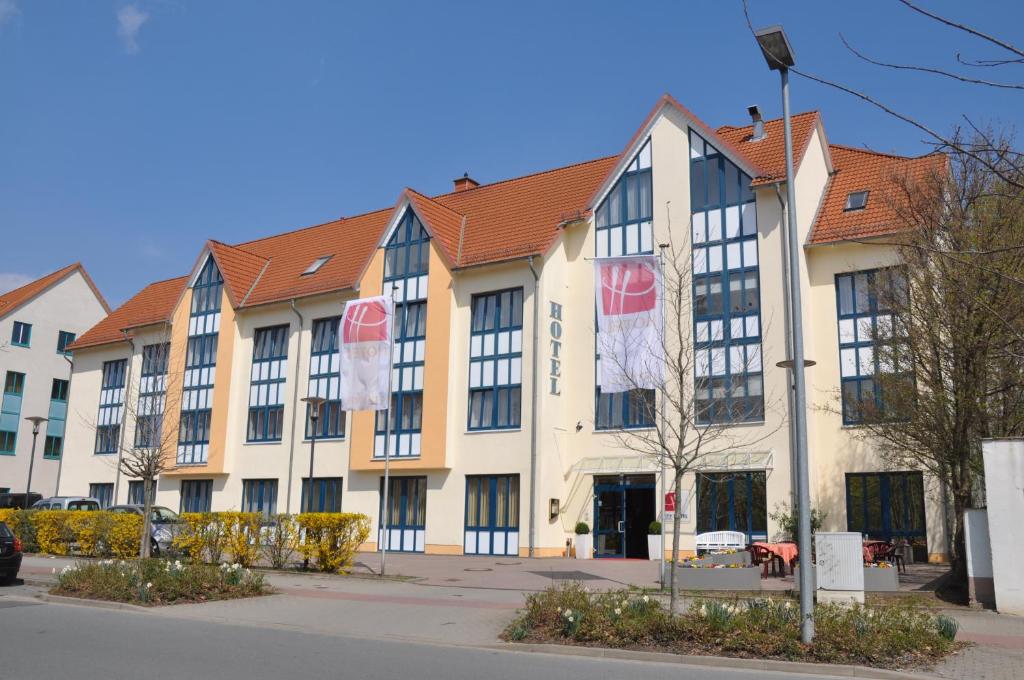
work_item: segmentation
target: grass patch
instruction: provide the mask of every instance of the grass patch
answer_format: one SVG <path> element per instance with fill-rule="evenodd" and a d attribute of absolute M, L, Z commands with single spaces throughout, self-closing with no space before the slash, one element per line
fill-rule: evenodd
<path fill-rule="evenodd" d="M 155 558 L 151 559 L 80 561 L 58 572 L 58 584 L 51 589 L 51 594 L 135 604 L 147 606 L 211 601 L 258 596 L 272 592 L 262 574 L 236 564 L 212 565 Z"/>
<path fill-rule="evenodd" d="M 742 600 L 695 600 L 686 613 L 672 616 L 656 598 L 635 590 L 592 593 L 579 584 L 566 584 L 527 596 L 526 606 L 502 635 L 508 641 L 569 644 L 679 653 L 902 668 L 929 666 L 962 646 L 954 640 L 956 627 L 923 609 L 905 604 L 857 606 L 821 605 L 815 606 L 816 636 L 814 643 L 806 646 L 800 641 L 799 606 L 791 600 L 756 599 Z"/>

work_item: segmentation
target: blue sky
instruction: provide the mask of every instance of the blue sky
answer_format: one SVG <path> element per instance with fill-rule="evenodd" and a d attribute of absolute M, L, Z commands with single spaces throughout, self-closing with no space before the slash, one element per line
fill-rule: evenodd
<path fill-rule="evenodd" d="M 444 192 L 465 171 L 484 183 L 619 152 L 661 93 L 671 92 L 712 126 L 746 123 L 746 105 L 757 103 L 770 118 L 779 115 L 778 77 L 767 70 L 743 20 L 741 0 L 647 1 L 390 2 L 147 0 L 0 0 L 0 291 L 79 259 L 114 306 L 149 282 L 186 273 L 206 238 L 236 242 L 392 205 L 404 185 L 429 194 Z M 932 77 L 889 72 L 859 62 L 839 43 L 838 32 L 879 58 L 951 65 L 955 49 L 978 58 L 1000 56 L 993 50 L 919 18 L 893 0 L 841 2 L 751 0 L 754 23 L 784 23 L 802 68 L 863 88 L 943 130 L 967 114 L 979 120 L 1020 126 L 1019 93 L 971 88 Z M 909 154 L 927 152 L 920 133 L 838 92 L 794 78 L 794 110 L 821 109 L 831 141 Z M 1022 25 L 1024 7 L 1013 1 L 970 3 L 922 0 L 927 6 L 995 33 Z"/>

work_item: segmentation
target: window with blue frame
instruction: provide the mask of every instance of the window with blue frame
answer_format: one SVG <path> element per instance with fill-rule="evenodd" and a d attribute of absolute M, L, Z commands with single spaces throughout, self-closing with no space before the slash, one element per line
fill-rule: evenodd
<path fill-rule="evenodd" d="M 20 420 L 21 407 L 24 391 L 25 373 L 13 371 L 6 371 L 2 401 L 0 405 L 0 454 L 11 455 L 16 453 L 17 435 Z"/>
<path fill-rule="evenodd" d="M 697 533 L 713 531 L 737 531 L 746 534 L 748 542 L 767 539 L 766 473 L 762 471 L 697 473 Z"/>
<path fill-rule="evenodd" d="M 102 379 L 96 430 L 95 447 L 95 454 L 115 454 L 119 445 L 120 428 L 122 423 L 127 362 L 125 359 L 104 362 L 102 370 Z"/>
<path fill-rule="evenodd" d="M 900 379 L 913 380 L 912 371 L 895 358 L 899 345 L 901 327 L 892 311 L 892 296 L 906 295 L 906 276 L 900 268 L 889 268 L 837 274 L 835 278 L 836 284 L 843 424 L 854 425 L 886 415 L 884 391 L 880 374 Z"/>
<path fill-rule="evenodd" d="M 212 489 L 213 479 L 198 479 L 196 480 L 183 480 L 181 484 L 179 512 L 210 512 L 212 503 Z"/>
<path fill-rule="evenodd" d="M 105 509 L 111 507 L 113 500 L 113 483 L 91 483 L 89 486 L 89 496 L 96 499 L 99 503 L 101 509 Z"/>
<path fill-rule="evenodd" d="M 919 472 L 882 472 L 878 473 L 846 473 L 847 531 L 863 533 L 872 539 L 890 541 L 895 539 L 922 540 L 926 538 L 926 526 L 923 475 Z"/>
<path fill-rule="evenodd" d="M 512 429 L 520 427 L 521 415 L 523 304 L 523 288 L 493 292 L 472 297 L 471 321 L 468 430 Z"/>
<path fill-rule="evenodd" d="M 339 388 L 340 357 L 338 343 L 340 316 L 313 320 L 308 396 L 320 396 L 326 400 L 322 405 L 317 424 L 316 439 L 343 439 L 346 432 L 346 414 L 341 407 Z M 306 407 L 305 438 L 310 440 L 312 433 L 312 421 L 309 417 L 310 409 L 308 403 Z"/>
<path fill-rule="evenodd" d="M 64 354 L 68 353 L 67 348 L 69 345 L 73 343 L 76 338 L 76 334 L 71 332 L 63 331 L 59 331 L 58 336 L 56 352 Z"/>
<path fill-rule="evenodd" d="M 32 325 L 24 322 L 14 321 L 13 323 L 11 343 L 13 345 L 23 347 L 30 347 Z"/>
<path fill-rule="evenodd" d="M 310 484 L 310 478 L 303 478 L 302 483 L 300 512 L 317 512 L 334 513 L 341 512 L 341 506 L 343 482 L 343 478 L 339 477 L 329 478 L 314 478 L 312 480 L 312 490 L 311 507 L 307 507 L 310 500 L 309 494 Z"/>
<path fill-rule="evenodd" d="M 61 458 L 66 421 L 69 381 L 60 379 L 53 379 L 51 390 L 51 394 L 46 426 L 43 455 L 44 459 L 57 459 Z"/>
<path fill-rule="evenodd" d="M 135 419 L 135 447 L 140 448 L 160 447 L 162 442 L 162 427 L 165 404 L 166 381 L 170 343 L 159 343 L 143 346 L 137 413 Z"/>
<path fill-rule="evenodd" d="M 145 505 L 144 497 L 145 495 L 144 483 L 142 480 L 130 480 L 128 486 L 128 504 Z M 154 504 L 156 495 L 156 485 L 154 481 L 150 491 L 150 505 Z"/>
<path fill-rule="evenodd" d="M 223 279 L 212 257 L 208 258 L 192 286 L 192 296 L 189 323 L 189 335 L 186 353 L 177 453 L 177 464 L 182 465 L 204 464 L 207 460 L 213 388 L 215 376 L 223 286 Z"/>
<path fill-rule="evenodd" d="M 690 130 L 690 148 L 692 256 L 695 357 L 695 402 L 699 423 L 755 422 L 764 420 L 763 381 L 756 204 L 749 177 L 697 133 Z"/>
<path fill-rule="evenodd" d="M 278 479 L 243 479 L 243 496 L 241 506 L 241 512 L 261 513 L 266 517 L 272 517 L 277 511 L 277 501 Z"/>
<path fill-rule="evenodd" d="M 394 345 L 389 457 L 416 457 L 420 455 L 423 400 L 423 382 L 427 305 L 426 301 L 430 246 L 429 234 L 413 211 L 409 209 L 405 212 L 385 246 L 385 266 L 383 290 L 385 295 L 393 294 L 396 302 L 394 310 Z M 374 457 L 384 457 L 386 411 L 378 411 L 375 424 Z"/>
<path fill-rule="evenodd" d="M 598 206 L 595 215 L 596 256 L 600 258 L 653 253 L 653 196 L 651 143 L 649 138 L 627 167 L 625 171 Z M 654 426 L 655 390 L 632 390 L 628 392 L 602 394 L 599 385 L 595 389 L 595 428 L 600 429 L 612 429 Z M 600 371 L 600 354 L 596 353 L 595 380 Z"/>
<path fill-rule="evenodd" d="M 256 329 L 254 337 L 247 434 L 247 441 L 252 442 L 280 441 L 282 437 L 288 345 L 288 324 L 272 327 Z"/>

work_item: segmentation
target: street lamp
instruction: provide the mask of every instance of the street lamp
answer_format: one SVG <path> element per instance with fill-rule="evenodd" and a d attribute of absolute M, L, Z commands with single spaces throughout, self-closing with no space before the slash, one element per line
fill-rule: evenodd
<path fill-rule="evenodd" d="M 801 568 L 800 583 L 801 635 L 803 643 L 810 643 L 815 635 L 813 613 L 812 557 L 806 407 L 805 367 L 809 366 L 804 354 L 799 273 L 799 249 L 797 234 L 791 119 L 789 100 L 789 68 L 795 65 L 794 53 L 783 29 L 779 24 L 755 31 L 755 36 L 770 69 L 780 72 L 783 111 L 788 223 L 788 281 L 791 312 L 791 332 L 793 339 L 793 358 L 787 367 L 793 374 L 794 396 L 793 426 L 795 431 L 797 486 L 799 563 Z"/>
<path fill-rule="evenodd" d="M 314 467 L 315 444 L 317 432 L 317 426 L 321 407 L 327 399 L 317 396 L 312 396 L 300 399 L 309 406 L 309 418 L 311 425 L 311 439 L 309 469 L 309 475 L 307 485 L 307 493 L 306 512 L 312 512 L 313 483 Z"/>
<path fill-rule="evenodd" d="M 33 437 L 32 444 L 25 499 L 24 505 L 26 510 L 28 509 L 30 495 L 36 445 L 37 438 L 41 423 L 49 421 L 48 419 L 40 416 L 31 416 L 24 419 L 31 422 L 33 427 L 32 432 Z"/>

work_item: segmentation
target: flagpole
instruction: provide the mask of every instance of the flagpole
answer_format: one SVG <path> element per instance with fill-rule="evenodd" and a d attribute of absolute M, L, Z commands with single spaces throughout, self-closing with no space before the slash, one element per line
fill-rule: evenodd
<path fill-rule="evenodd" d="M 665 556 L 666 521 L 665 500 L 667 496 L 666 479 L 666 465 L 665 461 L 666 451 L 663 450 L 660 458 L 661 498 L 657 501 L 660 505 L 661 510 L 660 517 L 661 536 L 660 575 L 661 590 L 665 589 L 665 575 L 666 571 Z M 659 408 L 659 419 L 661 423 L 661 435 L 660 439 L 664 448 L 665 444 L 665 422 L 666 388 L 663 364 L 662 369 L 662 385 Z M 669 244 L 660 244 L 659 249 L 659 265 L 661 269 L 661 281 L 662 313 L 664 317 L 665 284 L 664 279 L 664 252 Z M 680 499 L 676 498 L 673 518 L 673 522 L 677 521 Z M 664 326 L 663 326 L 661 342 L 664 343 Z M 669 230 L 671 230 L 671 224 L 669 219 Z"/>
<path fill-rule="evenodd" d="M 381 535 L 381 557 L 380 576 L 385 577 L 387 548 L 389 541 L 390 509 L 389 494 L 389 455 L 390 451 L 391 427 L 393 376 L 393 364 L 395 340 L 394 336 L 395 292 L 398 288 L 397 284 L 393 284 L 391 292 L 391 314 L 389 320 L 389 351 L 388 374 L 387 407 L 385 414 L 383 502 L 383 525 Z"/>

